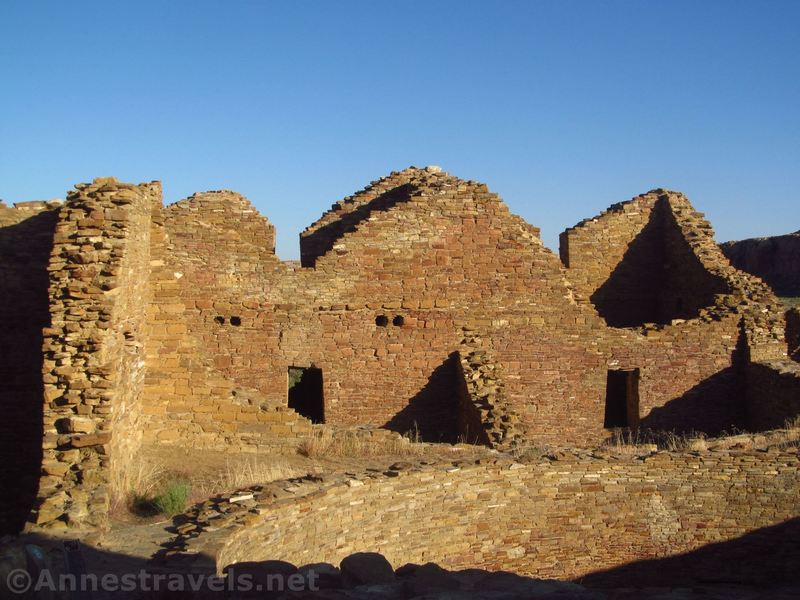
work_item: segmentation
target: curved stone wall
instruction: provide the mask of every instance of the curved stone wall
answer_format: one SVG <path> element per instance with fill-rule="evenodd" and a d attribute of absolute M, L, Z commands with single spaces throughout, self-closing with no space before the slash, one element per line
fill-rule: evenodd
<path fill-rule="evenodd" d="M 719 451 L 683 454 L 661 452 L 642 457 L 558 456 L 533 465 L 499 461 L 465 466 L 431 465 L 380 474 L 372 472 L 348 479 L 344 476 L 302 492 L 290 486 L 256 495 L 257 506 L 225 525 L 193 537 L 186 551 L 214 556 L 219 571 L 234 562 L 276 559 L 290 561 L 299 565 L 323 561 L 338 564 L 343 557 L 358 551 L 381 551 L 395 567 L 410 562 L 435 562 L 450 568 L 474 567 L 507 570 L 543 577 L 571 578 L 644 559 L 663 557 L 694 550 L 710 543 L 734 539 L 756 529 L 787 521 L 800 513 L 796 501 L 800 486 L 798 449 L 777 451 Z"/>

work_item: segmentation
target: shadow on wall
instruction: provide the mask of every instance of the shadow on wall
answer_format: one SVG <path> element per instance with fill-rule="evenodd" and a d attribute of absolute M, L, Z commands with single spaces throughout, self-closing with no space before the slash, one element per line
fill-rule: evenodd
<path fill-rule="evenodd" d="M 407 201 L 414 187 L 412 184 L 404 184 L 380 195 L 371 201 L 360 206 L 351 212 L 341 215 L 339 219 L 327 225 L 323 226 L 306 236 L 301 236 L 301 266 L 306 267 L 313 267 L 317 259 L 327 253 L 342 236 L 357 229 L 358 224 L 365 220 L 372 212 L 388 210 L 400 202 Z"/>
<path fill-rule="evenodd" d="M 0 334 L 0 407 L 3 417 L 0 421 L 0 487 L 4 492 L 0 513 L 0 534 L 15 533 L 22 528 L 36 497 L 41 469 L 43 429 L 42 328 L 49 325 L 48 262 L 58 211 L 45 211 L 17 224 L 0 229 L 0 320 L 3 324 Z"/>
<path fill-rule="evenodd" d="M 590 574 L 579 579 L 580 584 L 591 587 L 665 586 L 673 588 L 697 584 L 728 584 L 750 586 L 761 588 L 800 584 L 800 570 L 796 568 L 800 561 L 800 517 L 756 530 L 737 538 L 723 542 L 708 544 L 693 551 L 673 556 L 639 561 Z"/>
<path fill-rule="evenodd" d="M 653 408 L 640 422 L 640 427 L 644 429 L 670 431 L 678 433 L 702 432 L 710 435 L 717 435 L 725 431 L 730 432 L 735 428 L 746 428 L 746 399 L 742 374 L 735 367 L 729 367 L 700 382 L 682 395 L 667 402 L 662 406 Z"/>
<path fill-rule="evenodd" d="M 739 591 L 758 591 L 760 598 L 770 597 L 769 589 L 800 585 L 800 571 L 795 567 L 800 561 L 800 519 L 792 519 L 722 542 L 709 544 L 680 555 L 636 561 L 585 575 L 575 581 L 588 589 L 639 588 L 718 587 L 716 597 L 723 597 L 737 587 Z M 59 575 L 69 573 L 78 577 L 84 573 L 96 574 L 94 581 L 101 582 L 100 575 L 111 574 L 116 578 L 107 578 L 112 584 L 126 574 L 133 574 L 136 581 L 149 586 L 147 594 L 139 588 L 123 594 L 117 590 L 113 597 L 134 598 L 189 598 L 232 597 L 228 593 L 209 593 L 207 580 L 199 580 L 198 575 L 214 576 L 214 568 L 212 562 L 186 563 L 182 570 L 145 559 L 74 544 L 71 551 L 65 552 L 62 540 L 34 534 L 0 545 L 0 596 L 5 597 L 7 576 L 14 569 L 23 569 L 36 576 L 36 565 L 26 558 L 24 544 L 34 544 L 42 549 L 40 564 L 48 570 L 54 581 L 69 581 Z M 374 566 L 369 572 L 362 569 L 363 577 L 381 577 L 381 581 L 370 581 L 411 588 L 415 594 L 456 592 L 459 598 L 481 593 L 516 592 L 515 597 L 548 597 L 556 591 L 571 592 L 557 597 L 582 598 L 580 588 L 552 589 L 554 582 L 543 588 L 535 587 L 541 580 L 497 570 L 469 569 L 448 571 L 431 563 L 423 567 L 408 564 L 395 571 L 383 560 L 384 569 L 373 568 L 378 561 L 374 559 L 365 564 Z M 322 563 L 300 567 L 284 561 L 271 560 L 236 564 L 225 569 L 227 576 L 238 576 L 240 582 L 263 585 L 276 592 L 288 580 L 279 578 L 315 569 L 317 586 L 323 590 L 319 595 L 306 593 L 303 598 L 336 598 L 351 597 L 332 591 L 345 586 L 364 584 L 344 577 L 336 566 Z M 657 589 L 624 597 L 663 598 L 664 589 Z M 241 595 L 247 588 L 238 589 L 236 597 L 276 597 L 264 591 Z M 156 572 L 161 574 L 160 588 L 154 589 Z M 233 581 L 222 586 L 227 590 L 237 589 Z M 356 559 L 357 553 L 343 560 Z"/>
<path fill-rule="evenodd" d="M 419 436 L 420 441 L 431 442 L 457 443 L 460 428 L 459 413 L 460 407 L 457 382 L 458 370 L 458 353 L 453 353 L 438 367 L 434 370 L 425 386 L 409 401 L 408 405 L 382 426 L 384 428 L 404 434 L 409 433 L 413 436 Z"/>
<path fill-rule="evenodd" d="M 696 317 L 700 308 L 714 304 L 714 294 L 727 292 L 727 287 L 722 279 L 707 272 L 684 237 L 667 200 L 659 198 L 651 213 L 650 220 L 629 245 L 624 255 L 609 277 L 592 295 L 590 300 L 610 327 L 632 327 L 648 323 L 668 324 L 674 319 L 687 319 Z"/>
<path fill-rule="evenodd" d="M 741 321 L 736 345 L 731 357 L 731 366 L 721 370 L 697 384 L 680 396 L 669 401 L 659 407 L 653 408 L 647 416 L 641 419 L 640 426 L 645 429 L 669 431 L 680 433 L 702 432 L 711 435 L 716 435 L 739 428 L 747 428 L 747 401 L 745 368 L 750 361 L 750 355 L 744 323 Z"/>

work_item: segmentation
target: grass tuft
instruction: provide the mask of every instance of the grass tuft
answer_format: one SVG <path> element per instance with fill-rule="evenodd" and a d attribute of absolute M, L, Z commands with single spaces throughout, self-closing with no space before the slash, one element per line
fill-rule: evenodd
<path fill-rule="evenodd" d="M 122 509 L 129 508 L 136 504 L 143 498 L 152 497 L 159 486 L 163 485 L 166 475 L 163 465 L 158 462 L 145 460 L 138 457 L 126 462 L 118 462 L 111 471 L 111 506 L 112 512 L 117 513 Z"/>
<path fill-rule="evenodd" d="M 615 429 L 607 444 L 618 451 L 634 453 L 644 451 L 665 450 L 674 452 L 685 451 L 703 451 L 708 449 L 706 433 L 696 432 L 677 433 L 673 431 L 636 430 L 628 429 Z"/>
<path fill-rule="evenodd" d="M 410 456 L 420 454 L 424 446 L 413 439 L 385 430 L 341 430 L 321 429 L 316 431 L 308 438 L 301 441 L 298 447 L 298 452 L 302 455 L 308 457 L 342 457 L 387 456 Z"/>

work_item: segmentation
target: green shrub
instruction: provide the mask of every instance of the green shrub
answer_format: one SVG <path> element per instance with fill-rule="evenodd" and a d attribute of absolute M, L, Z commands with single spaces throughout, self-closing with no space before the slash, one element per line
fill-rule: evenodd
<path fill-rule="evenodd" d="M 166 489 L 160 494 L 153 499 L 154 506 L 158 509 L 159 512 L 168 516 L 172 516 L 185 510 L 188 499 L 190 488 L 187 482 L 178 480 L 172 480 L 167 483 Z"/>
<path fill-rule="evenodd" d="M 171 480 L 166 483 L 162 492 L 154 496 L 150 496 L 135 494 L 131 497 L 130 510 L 135 513 L 144 516 L 153 516 L 158 514 L 162 514 L 168 516 L 172 516 L 185 510 L 187 504 L 190 488 L 187 482 L 179 480 Z"/>

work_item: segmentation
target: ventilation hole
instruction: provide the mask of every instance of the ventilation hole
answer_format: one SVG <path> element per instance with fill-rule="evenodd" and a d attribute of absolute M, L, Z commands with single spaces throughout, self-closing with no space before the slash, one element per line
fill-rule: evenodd
<path fill-rule="evenodd" d="M 401 327 L 404 323 L 404 317 L 399 315 L 398 315 L 393 318 L 392 323 L 395 326 Z"/>
<path fill-rule="evenodd" d="M 233 326 L 237 326 L 237 327 L 241 325 L 241 318 L 237 316 L 232 316 L 230 319 L 230 324 Z"/>
<path fill-rule="evenodd" d="M 221 325 L 225 323 L 225 318 L 222 316 L 217 316 L 213 319 L 216 323 Z"/>
<path fill-rule="evenodd" d="M 388 324 L 388 319 L 389 318 L 384 315 L 379 315 L 375 320 L 376 325 L 380 327 L 386 327 Z"/>

